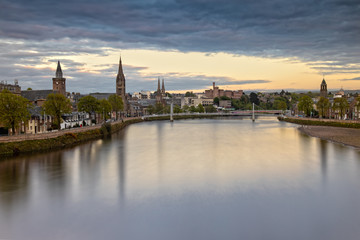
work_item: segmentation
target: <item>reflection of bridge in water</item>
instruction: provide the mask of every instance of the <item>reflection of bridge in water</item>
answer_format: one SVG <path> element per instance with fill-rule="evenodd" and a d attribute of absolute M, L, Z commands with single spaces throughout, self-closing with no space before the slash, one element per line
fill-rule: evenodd
<path fill-rule="evenodd" d="M 197 112 L 191 113 L 176 113 L 172 114 L 173 117 L 180 116 L 192 116 L 196 117 L 197 116 L 204 116 L 202 117 L 210 116 L 208 117 L 216 116 L 220 116 L 218 117 L 225 116 L 277 116 L 283 114 L 283 110 L 239 110 L 237 111 L 226 112 L 218 113 L 195 113 Z M 155 114 L 151 115 L 146 115 L 141 118 L 143 119 L 149 119 L 161 117 L 171 117 L 171 114 Z"/>

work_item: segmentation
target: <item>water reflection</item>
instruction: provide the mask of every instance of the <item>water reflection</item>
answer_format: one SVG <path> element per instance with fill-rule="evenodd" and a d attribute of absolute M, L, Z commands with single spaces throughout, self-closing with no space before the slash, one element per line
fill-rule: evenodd
<path fill-rule="evenodd" d="M 321 166 L 322 174 L 324 181 L 326 180 L 327 170 L 327 152 L 328 154 L 327 146 L 327 142 L 323 140 L 320 140 L 320 152 Z"/>
<path fill-rule="evenodd" d="M 301 239 L 356 239 L 360 234 L 360 230 L 354 226 L 360 221 L 360 151 L 300 134 L 293 125 L 278 122 L 273 118 L 258 118 L 254 124 L 250 118 L 218 119 L 189 120 L 170 122 L 148 122 L 132 125 L 108 139 L 95 141 L 66 150 L 11 159 L 0 162 L 0 239 L 175 239 L 290 239 L 294 240 Z"/>

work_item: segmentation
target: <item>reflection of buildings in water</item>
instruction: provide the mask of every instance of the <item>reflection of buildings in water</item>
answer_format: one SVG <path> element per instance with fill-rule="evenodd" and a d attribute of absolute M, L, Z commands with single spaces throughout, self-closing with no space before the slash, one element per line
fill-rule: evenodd
<path fill-rule="evenodd" d="M 327 174 L 327 157 L 328 159 L 327 153 L 328 149 L 327 148 L 327 142 L 324 140 L 320 140 L 320 149 L 321 167 L 323 179 L 325 179 Z"/>
<path fill-rule="evenodd" d="M 118 184 L 119 189 L 120 199 L 122 200 L 123 204 L 126 198 L 126 162 L 125 155 L 126 157 L 125 150 L 126 152 L 125 139 L 125 133 L 124 131 L 120 131 L 117 136 L 119 139 L 120 145 L 118 148 L 118 158 L 117 156 L 118 162 L 118 172 L 119 176 L 118 181 L 119 179 L 119 186 Z"/>
<path fill-rule="evenodd" d="M 163 164 L 163 143 L 163 128 L 165 124 L 160 121 L 156 123 L 157 127 L 157 146 L 158 168 L 158 179 L 160 183 L 162 178 Z"/>
<path fill-rule="evenodd" d="M 20 202 L 26 202 L 27 193 L 31 192 L 32 182 L 37 182 L 41 184 L 46 184 L 52 193 L 57 189 L 62 189 L 66 177 L 63 159 L 63 151 L 57 151 L 55 152 L 51 152 L 26 156 L 21 156 L 0 162 L 0 205 L 2 209 L 5 204 L 5 209 L 11 210 L 12 206 L 17 204 Z"/>

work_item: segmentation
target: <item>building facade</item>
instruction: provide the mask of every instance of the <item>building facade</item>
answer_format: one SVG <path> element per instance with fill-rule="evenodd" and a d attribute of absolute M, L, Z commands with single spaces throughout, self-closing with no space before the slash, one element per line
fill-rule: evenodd
<path fill-rule="evenodd" d="M 213 89 L 205 90 L 205 96 L 208 98 L 212 98 L 225 96 L 231 98 L 235 99 L 239 99 L 242 97 L 243 93 L 243 91 L 242 90 L 238 90 L 236 91 L 219 89 L 219 87 L 215 86 L 215 82 L 213 82 Z"/>
<path fill-rule="evenodd" d="M 14 94 L 20 95 L 21 93 L 21 88 L 18 84 L 18 81 L 16 80 L 14 80 L 14 84 L 8 84 L 7 82 L 3 81 L 0 82 L 0 92 L 6 89 L 7 90 Z"/>

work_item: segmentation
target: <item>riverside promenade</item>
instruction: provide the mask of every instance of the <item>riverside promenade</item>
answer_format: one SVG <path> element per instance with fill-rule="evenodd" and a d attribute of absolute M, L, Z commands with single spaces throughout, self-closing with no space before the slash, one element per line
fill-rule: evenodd
<path fill-rule="evenodd" d="M 1 136 L 0 139 L 0 143 L 9 142 L 17 142 L 29 140 L 40 140 L 58 137 L 68 133 L 74 133 L 85 132 L 91 130 L 100 129 L 102 125 L 103 124 L 95 124 L 97 125 L 83 127 L 61 130 L 55 130 L 50 132 L 33 134 L 23 134 L 7 136 Z M 135 119 L 141 119 L 138 117 L 130 117 L 128 118 L 123 118 L 123 121 L 119 120 L 117 121 L 111 122 L 111 126 L 119 123 L 124 122 Z"/>

